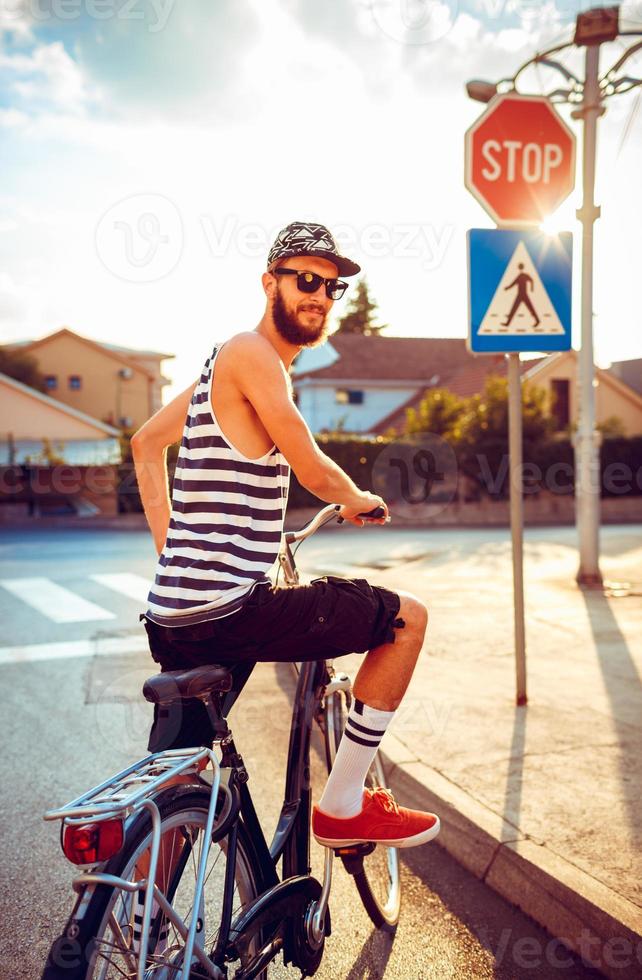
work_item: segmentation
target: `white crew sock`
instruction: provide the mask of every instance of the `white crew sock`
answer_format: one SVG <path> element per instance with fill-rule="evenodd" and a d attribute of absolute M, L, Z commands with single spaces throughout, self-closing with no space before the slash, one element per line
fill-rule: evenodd
<path fill-rule="evenodd" d="M 349 712 L 345 730 L 343 734 L 329 778 L 318 804 L 320 810 L 327 814 L 341 818 L 348 818 L 356 815 L 362 810 L 365 779 L 385 731 L 394 715 L 395 711 L 384 711 L 373 708 L 354 698 Z"/>

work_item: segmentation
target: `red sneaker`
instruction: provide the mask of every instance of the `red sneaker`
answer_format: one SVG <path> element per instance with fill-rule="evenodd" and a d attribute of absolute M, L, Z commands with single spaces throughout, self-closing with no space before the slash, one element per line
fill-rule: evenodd
<path fill-rule="evenodd" d="M 432 840 L 440 831 L 440 820 L 435 814 L 401 807 L 396 803 L 390 790 L 383 787 L 365 788 L 363 808 L 360 813 L 350 818 L 338 818 L 324 812 L 314 805 L 312 817 L 312 831 L 316 840 L 324 846 L 337 847 L 358 843 L 373 842 L 400 848 L 412 847 Z"/>

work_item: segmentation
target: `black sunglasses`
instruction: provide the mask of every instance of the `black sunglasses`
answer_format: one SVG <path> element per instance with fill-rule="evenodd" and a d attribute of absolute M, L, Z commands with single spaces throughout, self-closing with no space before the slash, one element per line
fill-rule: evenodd
<path fill-rule="evenodd" d="M 319 275 L 306 271 L 298 271 L 287 268 L 276 268 L 273 274 L 278 275 L 297 275 L 297 286 L 300 291 L 306 293 L 313 293 L 317 291 L 321 284 L 324 284 L 327 298 L 331 300 L 336 300 L 342 297 L 349 284 L 336 278 L 325 278 Z"/>

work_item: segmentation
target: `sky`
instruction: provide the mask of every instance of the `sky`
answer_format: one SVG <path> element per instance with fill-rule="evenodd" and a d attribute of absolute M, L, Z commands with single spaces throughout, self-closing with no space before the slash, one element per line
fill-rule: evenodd
<path fill-rule="evenodd" d="M 98 341 L 176 354 L 164 371 L 172 380 L 165 401 L 192 382 L 215 342 L 256 326 L 265 304 L 260 278 L 274 233 L 294 218 L 327 223 L 346 254 L 361 263 L 388 335 L 465 338 L 467 331 L 466 229 L 494 224 L 463 184 L 463 134 L 485 107 L 465 96 L 468 78 L 507 78 L 536 52 L 571 39 L 576 15 L 591 5 L 573 0 L 185 0 L 0 0 L 0 342 L 40 337 L 64 325 Z M 594 345 L 597 364 L 642 356 L 639 229 L 642 225 L 642 111 L 639 90 L 609 99 L 599 126 L 596 200 L 603 208 L 596 229 Z M 553 225 L 575 233 L 573 347 L 580 345 L 578 188 L 553 217 Z M 562 77 L 542 67 L 522 75 L 521 90 L 535 95 L 559 87 Z M 642 29 L 642 0 L 622 5 L 621 26 Z M 635 37 L 602 47 L 602 68 L 611 66 Z M 562 52 L 563 63 L 581 73 L 578 51 Z M 627 62 L 628 73 L 642 75 L 641 55 Z M 564 105 L 559 111 L 580 137 L 579 126 Z M 334 307 L 333 318 L 344 310 L 349 293 Z"/>

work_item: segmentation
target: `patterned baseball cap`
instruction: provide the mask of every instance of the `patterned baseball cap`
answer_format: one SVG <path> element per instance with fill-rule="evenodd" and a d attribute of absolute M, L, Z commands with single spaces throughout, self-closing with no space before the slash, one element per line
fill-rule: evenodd
<path fill-rule="evenodd" d="M 337 265 L 340 276 L 353 276 L 361 272 L 361 267 L 351 260 L 339 254 L 338 248 L 332 235 L 326 227 L 320 224 L 309 222 L 294 221 L 280 231 L 271 247 L 268 255 L 267 264 L 268 269 L 277 261 L 287 258 L 300 255 L 312 255 L 327 259 Z"/>

